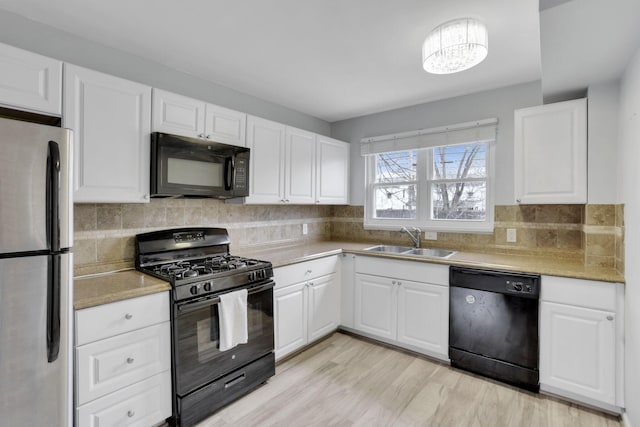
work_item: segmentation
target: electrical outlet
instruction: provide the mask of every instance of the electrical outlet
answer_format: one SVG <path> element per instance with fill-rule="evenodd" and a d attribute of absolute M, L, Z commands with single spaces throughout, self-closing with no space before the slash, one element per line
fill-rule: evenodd
<path fill-rule="evenodd" d="M 437 232 L 433 231 L 425 231 L 425 239 L 428 240 L 437 240 Z"/>
<path fill-rule="evenodd" d="M 508 228 L 506 231 L 506 241 L 510 243 L 515 243 L 517 240 L 516 229 L 512 228 Z"/>
<path fill-rule="evenodd" d="M 308 233 L 308 224 L 304 223 L 303 225 L 302 223 L 302 233 L 303 235 L 307 235 Z"/>

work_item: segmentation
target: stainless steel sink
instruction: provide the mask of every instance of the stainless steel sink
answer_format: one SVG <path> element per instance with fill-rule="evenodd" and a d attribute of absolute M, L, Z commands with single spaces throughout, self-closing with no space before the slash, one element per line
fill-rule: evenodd
<path fill-rule="evenodd" d="M 445 259 L 455 254 L 455 251 L 442 249 L 424 248 L 417 248 L 404 246 L 386 245 L 377 245 L 372 247 L 366 248 L 363 250 L 373 252 L 412 255 L 430 258 L 436 258 Z"/>
<path fill-rule="evenodd" d="M 403 253 L 409 255 L 415 255 L 432 258 L 438 258 L 445 259 L 453 255 L 456 252 L 454 251 L 442 249 L 424 248 L 414 248 L 409 251 Z"/>
<path fill-rule="evenodd" d="M 394 253 L 398 254 L 405 253 L 413 249 L 412 247 L 401 246 L 389 245 L 379 245 L 363 249 L 367 251 L 387 253 Z"/>

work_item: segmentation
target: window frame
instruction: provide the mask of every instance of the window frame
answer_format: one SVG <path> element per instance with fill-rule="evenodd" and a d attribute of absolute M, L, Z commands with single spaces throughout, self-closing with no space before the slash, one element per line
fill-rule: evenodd
<path fill-rule="evenodd" d="M 418 154 L 416 192 L 416 218 L 375 218 L 373 215 L 375 211 L 375 188 L 386 185 L 388 183 L 375 183 L 376 165 L 376 154 L 365 156 L 365 207 L 364 228 L 374 230 L 397 230 L 402 227 L 417 227 L 424 231 L 491 233 L 494 229 L 495 160 L 495 140 L 490 141 L 473 141 L 414 149 L 396 150 L 387 152 L 416 150 Z M 486 215 L 485 220 L 471 220 L 431 219 L 432 204 L 431 189 L 435 182 L 456 182 L 475 182 L 482 181 L 486 182 Z M 438 147 L 471 144 L 477 142 L 486 144 L 486 166 L 487 174 L 486 178 L 440 179 L 433 179 L 433 154 Z"/>

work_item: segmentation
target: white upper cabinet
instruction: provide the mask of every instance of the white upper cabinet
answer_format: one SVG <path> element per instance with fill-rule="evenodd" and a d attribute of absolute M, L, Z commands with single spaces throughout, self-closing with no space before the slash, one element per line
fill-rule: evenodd
<path fill-rule="evenodd" d="M 349 167 L 349 144 L 306 131 L 256 117 L 248 116 L 247 123 L 247 147 L 251 149 L 250 196 L 245 199 L 245 203 L 264 204 L 344 204 L 348 202 L 347 194 Z"/>
<path fill-rule="evenodd" d="M 318 135 L 317 140 L 316 162 L 317 166 L 316 173 L 316 203 L 323 204 L 348 204 L 349 162 L 350 145 L 344 142 Z"/>
<path fill-rule="evenodd" d="M 246 122 L 247 114 L 211 104 L 206 104 L 205 111 L 205 138 L 210 140 L 238 146 L 246 146 Z"/>
<path fill-rule="evenodd" d="M 316 176 L 315 172 L 316 162 L 316 134 L 298 129 L 287 127 L 286 132 L 285 161 L 285 203 L 310 204 L 315 202 L 315 184 Z"/>
<path fill-rule="evenodd" d="M 60 116 L 62 111 L 61 101 L 62 95 L 62 62 L 53 59 L 0 43 L 0 104 L 12 108 L 50 114 Z"/>
<path fill-rule="evenodd" d="M 160 132 L 196 138 L 197 137 L 204 138 L 205 103 L 191 98 L 154 88 L 153 91 L 153 111 L 152 128 L 154 132 Z"/>
<path fill-rule="evenodd" d="M 132 203 L 149 201 L 151 98 L 151 87 L 73 65 L 65 64 L 64 105 L 63 126 L 74 130 L 74 202 L 105 202 Z"/>
<path fill-rule="evenodd" d="M 587 203 L 587 106 L 586 99 L 575 100 L 515 110 L 515 161 L 514 165 L 515 187 L 515 198 L 517 203 L 528 204 L 544 204 Z"/>
<path fill-rule="evenodd" d="M 153 93 L 153 113 L 152 128 L 154 132 L 161 132 L 195 138 L 199 138 L 239 146 L 246 146 L 246 114 L 202 101 L 154 88 Z"/>
<path fill-rule="evenodd" d="M 249 116 L 247 122 L 247 146 L 250 150 L 250 196 L 246 199 L 246 203 L 262 203 L 271 204 L 284 202 L 284 161 L 285 139 L 285 126 L 278 123 L 255 117 Z"/>

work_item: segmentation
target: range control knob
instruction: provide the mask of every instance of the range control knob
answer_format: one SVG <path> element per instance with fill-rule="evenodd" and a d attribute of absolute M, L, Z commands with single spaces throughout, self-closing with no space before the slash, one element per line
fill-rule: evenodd
<path fill-rule="evenodd" d="M 206 292 L 210 292 L 212 288 L 212 283 L 210 282 L 206 282 L 203 287 Z"/>
<path fill-rule="evenodd" d="M 195 285 L 190 288 L 190 293 L 193 295 L 197 295 L 199 292 L 199 286 L 197 285 Z"/>
<path fill-rule="evenodd" d="M 514 290 L 518 291 L 519 292 L 523 290 L 523 285 L 520 283 L 515 283 L 514 286 Z"/>
<path fill-rule="evenodd" d="M 256 279 L 256 272 L 253 272 L 253 271 L 249 273 L 248 277 L 249 281 L 255 281 Z"/>
<path fill-rule="evenodd" d="M 256 273 L 258 273 L 258 278 L 263 279 L 267 276 L 266 275 L 265 270 L 260 270 Z"/>

